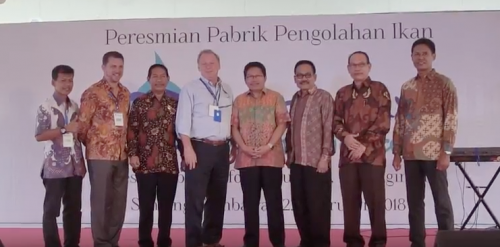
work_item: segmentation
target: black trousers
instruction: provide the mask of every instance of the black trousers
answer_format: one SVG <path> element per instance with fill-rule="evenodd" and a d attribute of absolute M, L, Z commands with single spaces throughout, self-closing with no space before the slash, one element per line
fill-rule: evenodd
<path fill-rule="evenodd" d="M 301 164 L 291 164 L 290 169 L 291 196 L 294 216 L 301 239 L 300 247 L 330 247 L 331 216 L 331 205 L 332 181 L 331 168 L 325 173 L 318 173 L 314 167 L 299 165 Z"/>
<path fill-rule="evenodd" d="M 244 243 L 246 247 L 259 247 L 259 241 L 260 225 L 259 218 L 261 191 L 263 191 L 266 202 L 268 225 L 269 237 L 271 242 L 274 247 L 283 247 L 285 243 L 285 234 L 282 195 L 282 183 L 283 169 L 274 167 L 249 167 L 239 169 L 241 181 L 241 186 L 243 194 L 243 200 L 245 227 Z"/>
<path fill-rule="evenodd" d="M 58 231 L 58 227 L 56 218 L 59 217 L 61 209 L 61 199 L 63 206 L 63 218 L 64 240 L 64 247 L 78 247 L 80 242 L 81 226 L 81 219 L 82 177 L 75 177 L 51 179 L 43 179 L 43 183 L 45 188 L 45 195 L 43 209 L 43 234 L 45 245 L 45 247 L 62 247 Z"/>
<path fill-rule="evenodd" d="M 362 247 L 366 245 L 363 237 L 360 232 L 360 224 L 362 204 L 362 193 L 368 209 L 371 226 L 371 236 L 368 247 L 385 247 L 387 240 L 385 213 L 385 166 L 377 166 L 366 163 L 342 164 L 339 170 L 339 178 L 343 204 L 344 226 L 344 234 L 343 239 L 348 247 Z"/>
<path fill-rule="evenodd" d="M 229 174 L 229 144 L 225 144 L 216 146 L 206 143 L 198 141 L 192 141 L 193 148 L 197 156 L 197 161 L 196 168 L 191 170 L 186 169 L 185 174 L 185 221 L 186 243 L 185 247 L 197 247 L 206 244 L 216 244 L 221 240 L 222 236 L 228 178 Z M 203 226 L 202 223 L 202 214 L 203 216 Z"/>
<path fill-rule="evenodd" d="M 436 169 L 437 165 L 437 161 L 405 160 L 404 165 L 406 180 L 406 188 L 408 205 L 409 209 L 410 241 L 412 242 L 411 247 L 425 247 L 426 230 L 425 229 L 425 206 L 424 202 L 425 196 L 425 182 L 426 178 L 430 186 L 435 206 L 435 210 L 438 226 L 438 230 L 454 230 L 454 219 L 452 206 L 448 190 L 447 172 Z"/>
<path fill-rule="evenodd" d="M 173 205 L 176 193 L 178 178 L 178 174 L 158 173 L 150 173 L 146 174 L 140 173 L 136 173 L 136 177 L 139 203 L 139 239 L 138 243 L 140 247 L 155 247 L 154 242 L 151 235 L 153 226 L 155 206 L 155 201 L 158 201 L 157 207 L 158 211 L 158 226 L 159 230 L 157 238 L 157 247 L 169 247 L 172 245 L 172 241 L 170 237 L 170 233 L 172 222 L 172 215 Z"/>

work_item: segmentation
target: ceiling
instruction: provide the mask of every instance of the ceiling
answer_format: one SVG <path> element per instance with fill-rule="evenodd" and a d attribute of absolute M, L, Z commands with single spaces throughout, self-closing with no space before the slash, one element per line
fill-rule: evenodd
<path fill-rule="evenodd" d="M 405 12 L 475 10 L 500 10 L 500 0 L 364 0 L 229 0 L 0 0 L 0 23 L 14 23 L 38 21 L 65 21 L 111 19 L 161 18 L 212 17 L 227 16 L 255 16 L 290 15 L 343 14 Z"/>

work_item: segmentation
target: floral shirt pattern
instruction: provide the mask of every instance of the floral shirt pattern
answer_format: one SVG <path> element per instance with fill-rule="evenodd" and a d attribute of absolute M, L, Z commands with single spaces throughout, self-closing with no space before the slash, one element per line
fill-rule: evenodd
<path fill-rule="evenodd" d="M 76 176 L 84 176 L 86 171 L 82 151 L 81 143 L 74 137 L 74 147 L 63 147 L 63 138 L 62 135 L 55 140 L 44 141 L 44 157 L 42 165 L 42 178 L 47 179 L 64 178 Z M 77 118 L 78 112 L 78 104 L 68 98 L 63 99 L 55 95 L 45 100 L 37 109 L 35 136 L 42 134 L 46 130 L 62 128 L 68 123 Z"/>
<path fill-rule="evenodd" d="M 394 134 L 393 139 L 393 153 L 396 155 L 402 155 L 405 160 L 437 160 L 442 152 L 452 152 L 458 127 L 458 100 L 455 86 L 449 78 L 433 70 L 424 78 L 417 76 L 404 83 L 401 89 L 401 93 L 395 118 Z"/>
<path fill-rule="evenodd" d="M 292 98 L 290 111 L 291 119 L 286 135 L 286 153 L 292 157 L 288 158 L 294 163 L 306 166 L 317 167 L 318 163 L 323 156 L 330 158 L 335 153 L 334 142 L 333 124 L 334 108 L 334 100 L 330 93 L 322 89 L 314 88 L 306 92 L 298 91 Z"/>
<path fill-rule="evenodd" d="M 130 93 L 128 89 L 120 83 L 118 83 L 118 94 L 115 96 L 107 82 L 103 79 L 89 87 L 82 95 L 81 100 L 80 113 L 78 118 L 80 130 L 79 138 L 86 148 L 86 158 L 89 160 L 108 160 L 119 161 L 127 159 L 126 147 L 127 123 L 128 118 Z M 115 126 L 114 117 L 115 111 L 123 114 L 124 126 Z"/>
<path fill-rule="evenodd" d="M 255 148 L 268 145 L 272 136 L 278 125 L 288 123 L 290 119 L 283 96 L 272 90 L 268 89 L 264 89 L 262 96 L 258 98 L 254 97 L 250 92 L 243 93 L 236 98 L 233 105 L 232 116 L 232 126 L 238 128 L 243 140 L 247 146 Z M 235 168 L 241 168 L 257 166 L 283 167 L 285 163 L 283 145 L 280 143 L 273 144 L 274 148 L 259 158 L 253 158 L 249 155 L 238 149 L 235 161 Z"/>
<path fill-rule="evenodd" d="M 367 163 L 373 165 L 386 166 L 386 157 L 385 142 L 387 133 L 390 131 L 391 98 L 387 88 L 383 83 L 369 79 L 365 80 L 359 89 L 355 87 L 354 83 L 344 86 L 337 92 L 335 100 L 334 132 L 336 136 L 342 143 L 340 150 L 340 166 L 350 163 Z M 357 140 L 366 147 L 365 152 L 358 161 L 351 161 L 349 158 L 350 151 L 343 142 L 344 137 L 348 134 L 358 134 Z"/>
<path fill-rule="evenodd" d="M 140 161 L 140 167 L 132 169 L 137 173 L 153 173 L 162 172 L 174 174 L 179 173 L 176 143 L 182 155 L 182 143 L 177 137 L 175 129 L 176 112 L 178 101 L 164 94 L 160 101 L 152 92 L 148 93 L 138 98 L 133 102 L 129 117 L 128 126 L 128 153 L 129 157 L 138 156 Z"/>

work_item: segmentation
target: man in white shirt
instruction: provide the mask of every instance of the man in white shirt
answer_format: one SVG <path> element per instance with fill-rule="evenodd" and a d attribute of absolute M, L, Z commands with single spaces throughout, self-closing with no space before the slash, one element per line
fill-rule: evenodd
<path fill-rule="evenodd" d="M 54 88 L 54 94 L 44 101 L 38 108 L 35 135 L 36 141 L 44 143 L 44 157 L 41 174 L 45 188 L 45 196 L 43 208 L 43 234 L 46 247 L 56 247 L 61 245 L 56 218 L 60 215 L 61 207 L 61 199 L 64 206 L 63 213 L 64 243 L 65 247 L 79 246 L 81 227 L 81 204 L 82 180 L 86 173 L 85 163 L 83 157 L 81 143 L 75 138 L 78 130 L 78 125 L 76 121 L 78 116 L 78 104 L 68 97 L 73 88 L 74 69 L 66 65 L 59 65 L 52 70 L 52 84 Z"/>
<path fill-rule="evenodd" d="M 222 247 L 219 242 L 222 237 L 223 226 L 229 170 L 229 166 L 234 160 L 234 155 L 230 155 L 230 142 L 231 138 L 230 125 L 233 97 L 232 91 L 228 84 L 222 82 L 218 75 L 220 67 L 220 58 L 216 53 L 210 50 L 204 50 L 199 53 L 197 61 L 201 77 L 185 85 L 181 90 L 178 105 L 176 123 L 177 133 L 180 137 L 184 148 L 183 155 L 185 174 L 185 209 L 186 247 L 199 247 L 204 245 L 214 247 Z M 204 215 L 204 220 L 202 228 L 202 215 Z"/>

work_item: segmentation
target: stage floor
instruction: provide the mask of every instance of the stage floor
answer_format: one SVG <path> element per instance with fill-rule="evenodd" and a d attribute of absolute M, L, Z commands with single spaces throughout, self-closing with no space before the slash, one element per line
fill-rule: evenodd
<path fill-rule="evenodd" d="M 43 241 L 42 230 L 39 228 L 35 229 L 31 228 L 0 228 L 0 238 L 6 247 L 43 247 Z M 395 229 L 393 230 L 388 230 L 388 243 L 387 247 L 409 247 L 408 233 L 408 229 Z M 238 247 L 242 246 L 242 240 L 244 232 L 243 229 L 225 229 L 223 238 L 221 243 L 228 247 Z M 120 243 L 120 247 L 137 247 L 137 229 L 133 228 L 125 228 L 122 232 Z M 299 243 L 299 238 L 297 230 L 293 229 L 287 229 L 286 234 L 286 241 L 287 247 L 296 247 Z M 184 229 L 172 229 L 173 247 L 180 247 L 184 246 Z M 344 247 L 345 245 L 342 241 L 342 236 L 343 230 L 331 230 L 332 247 Z M 92 238 L 90 228 L 82 229 L 81 247 L 92 247 Z M 436 229 L 427 229 L 427 246 L 433 246 L 435 237 Z M 267 233 L 267 229 L 261 229 L 261 247 L 270 247 Z M 370 235 L 370 231 L 363 231 L 362 233 L 367 241 Z M 154 237 L 157 231 L 154 231 Z"/>

